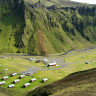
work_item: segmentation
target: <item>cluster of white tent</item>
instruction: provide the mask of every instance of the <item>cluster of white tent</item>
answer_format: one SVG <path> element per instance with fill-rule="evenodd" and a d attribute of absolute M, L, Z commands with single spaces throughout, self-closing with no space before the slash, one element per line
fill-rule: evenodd
<path fill-rule="evenodd" d="M 15 84 L 8 85 L 8 88 L 13 88 L 14 87 L 16 83 L 20 82 L 21 81 L 19 80 L 25 77 L 25 75 L 24 75 L 20 75 L 19 77 L 20 79 L 18 79 L 13 81 Z M 45 64 L 49 66 L 57 66 L 56 62 L 54 61 L 50 63 L 49 64 L 47 59 L 45 59 L 43 60 L 44 64 Z M 26 83 L 25 82 L 24 87 L 26 87 L 30 86 L 30 83 Z M 44 82 L 49 81 L 47 80 L 49 79 L 45 78 L 41 80 L 43 81 L 41 82 Z M 36 78 L 33 78 L 29 80 L 32 82 L 36 81 Z M 0 81 L 0 86 L 5 84 L 7 82 L 3 81 L 1 83 Z M 6 80 L 10 77 L 6 76 L 1 79 Z M 31 61 L 35 61 L 36 59 L 29 58 L 30 63 Z M 17 75 L 17 73 L 12 73 L 11 75 L 12 77 Z M 3 71 L 8 71 L 8 69 L 4 69 Z M 31 72 L 28 72 L 28 74 L 31 74 Z M 1 64 L 0 66 L 2 66 Z"/>
<path fill-rule="evenodd" d="M 18 79 L 13 81 L 15 84 L 8 85 L 8 88 L 13 88 L 17 82 L 18 83 L 20 80 Z M 21 75 L 19 76 L 21 80 L 23 78 L 26 76 L 24 75 Z M 10 77 L 6 76 L 1 79 L 6 80 Z M 12 73 L 11 75 L 12 77 L 17 75 L 17 73 Z M 5 81 L 1 81 L 3 82 L 0 82 L 0 85 L 4 85 L 5 83 Z"/>
<path fill-rule="evenodd" d="M 25 75 L 20 75 L 19 77 L 20 79 L 14 80 L 13 82 L 14 84 L 8 85 L 8 88 L 14 88 L 15 84 L 18 83 L 21 81 L 19 80 L 25 77 Z M 30 86 L 30 83 L 26 83 L 25 82 L 24 87 L 26 87 Z M 0 82 L 0 86 L 4 85 L 4 84 L 7 82 L 4 81 Z M 36 81 L 36 78 L 32 78 L 31 80 L 30 78 L 30 82 L 32 82 Z M 10 77 L 6 76 L 1 79 L 6 80 Z M 41 80 L 43 81 L 41 82 L 45 82 L 49 79 L 45 78 Z M 16 74 L 18 73 L 14 73 L 10 75 L 15 76 L 18 75 Z"/>
<path fill-rule="evenodd" d="M 26 83 L 25 82 L 24 87 L 29 87 L 30 85 L 30 83 Z M 41 82 L 44 82 L 49 81 L 47 80 L 49 79 L 45 78 L 41 80 L 43 81 Z M 29 80 L 32 82 L 36 81 L 36 78 L 34 78 Z"/>

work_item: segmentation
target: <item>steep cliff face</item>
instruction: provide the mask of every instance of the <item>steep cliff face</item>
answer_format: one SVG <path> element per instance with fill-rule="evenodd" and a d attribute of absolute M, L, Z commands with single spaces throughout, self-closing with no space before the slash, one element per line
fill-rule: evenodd
<path fill-rule="evenodd" d="M 22 35 L 24 32 L 25 23 L 24 14 L 25 14 L 24 12 L 25 8 L 24 10 L 24 5 L 22 0 L 18 2 L 17 1 L 19 0 L 0 0 L 1 4 L 0 2 L 0 52 L 3 53 L 8 53 L 19 52 L 19 50 L 17 49 L 24 47 L 24 45 L 22 41 Z"/>
<path fill-rule="evenodd" d="M 96 38 L 96 7 L 94 6 L 85 6 L 79 5 L 77 8 L 76 4 L 73 8 L 73 5 L 68 7 L 69 2 L 66 1 L 66 0 L 63 2 L 67 2 L 67 7 L 65 6 L 60 6 L 62 0 L 57 0 L 57 6 L 55 1 L 54 3 L 53 0 L 47 1 L 48 0 L 43 0 L 35 2 L 35 3 L 30 0 L 26 0 L 25 4 L 23 1 L 24 0 L 0 0 L 1 4 L 0 2 L 0 52 L 3 53 L 24 53 L 40 55 L 45 55 L 54 53 L 58 53 L 65 52 L 72 49 L 77 49 L 91 47 L 95 46 Z M 47 6 L 47 3 L 51 1 L 50 6 Z M 8 6 L 3 6 L 6 5 Z"/>

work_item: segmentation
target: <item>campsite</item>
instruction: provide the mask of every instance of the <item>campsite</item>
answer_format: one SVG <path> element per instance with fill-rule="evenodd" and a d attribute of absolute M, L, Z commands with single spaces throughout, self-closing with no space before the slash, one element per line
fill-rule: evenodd
<path fill-rule="evenodd" d="M 16 90 L 20 89 L 21 90 L 25 90 L 22 92 L 23 91 L 19 91 L 23 94 L 27 90 L 29 91 L 40 86 L 48 85 L 49 84 L 55 81 L 62 79 L 62 78 L 67 76 L 72 73 L 79 71 L 81 71 L 89 69 L 96 68 L 96 53 L 95 49 L 90 50 L 89 52 L 89 50 L 77 52 L 73 52 L 62 56 L 63 55 L 51 56 L 48 57 L 44 56 L 29 56 L 31 57 L 25 56 L 7 56 L 7 58 L 0 58 L 0 64 L 3 66 L 0 66 L 0 74 L 1 72 L 0 78 L 0 82 L 6 81 L 5 82 L 5 84 L 1 85 L 0 89 L 4 88 L 8 88 L 8 90 L 9 90 L 8 86 L 14 84 L 14 86 L 10 89 L 12 90 L 16 89 Z M 56 67 L 55 66 L 47 67 L 49 68 L 44 67 L 45 65 L 45 61 L 49 62 L 48 65 L 51 61 L 52 63 L 55 59 L 56 64 L 58 61 L 58 65 L 61 65 Z M 39 58 L 40 62 L 37 63 L 36 60 L 30 62 L 30 60 L 25 58 Z M 31 68 L 31 67 L 35 69 L 36 68 L 39 70 L 27 70 Z M 2 78 L 7 76 L 8 78 L 5 80 L 2 79 Z M 48 80 L 43 82 L 42 81 L 43 79 Z M 13 82 L 17 80 L 19 82 L 15 83 Z M 24 78 L 20 78 L 20 76 L 24 76 Z M 86 62 L 90 62 L 88 64 L 84 63 Z M 4 69 L 9 69 L 6 71 L 4 71 Z M 30 72 L 33 71 L 34 71 L 34 73 Z M 26 84 L 30 84 L 27 86 Z M 33 81 L 29 81 L 32 80 L 33 78 Z M 25 73 L 25 74 L 22 73 L 26 72 Z M 26 87 L 24 87 L 25 85 L 26 85 Z M 82 57 L 83 55 L 83 59 Z M 54 79 L 53 77 L 54 75 Z M 12 58 L 14 59 L 11 59 Z M 44 59 L 45 58 L 47 59 Z"/>
<path fill-rule="evenodd" d="M 0 96 L 96 96 L 96 0 L 40 0 L 0 0 Z"/>

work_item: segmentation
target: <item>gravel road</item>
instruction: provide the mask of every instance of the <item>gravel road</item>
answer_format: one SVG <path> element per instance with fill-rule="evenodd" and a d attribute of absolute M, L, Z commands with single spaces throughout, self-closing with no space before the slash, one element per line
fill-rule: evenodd
<path fill-rule="evenodd" d="M 48 69 L 35 67 L 30 68 L 23 72 L 19 72 L 22 74 L 28 74 L 26 73 L 31 72 L 31 74 L 38 72 L 36 71 L 45 70 L 53 70 L 60 69 L 71 64 L 75 64 L 79 63 L 92 61 L 96 60 L 96 59 L 88 60 L 78 62 L 66 63 L 64 62 L 64 58 L 67 57 L 68 57 L 80 54 L 85 53 L 89 53 L 93 51 L 96 51 L 96 50 L 89 50 L 89 48 L 87 49 L 77 50 L 78 52 L 79 53 L 69 54 L 71 51 L 68 53 L 66 53 L 70 55 L 63 55 L 65 54 L 57 55 L 52 55 L 51 57 L 51 55 L 47 57 L 39 57 L 38 55 L 38 59 L 42 60 L 47 59 L 48 59 L 49 62 L 56 61 L 56 63 L 60 65 L 62 67 L 52 68 Z M 20 58 L 24 58 L 25 57 L 20 57 Z M 15 58 L 19 58 L 18 56 Z M 85 50 L 86 50 L 86 51 L 85 52 Z M 34 57 L 35 57 L 35 56 L 34 55 Z M 54 56 L 55 56 L 55 57 L 54 58 Z"/>
<path fill-rule="evenodd" d="M 20 72 L 20 74 L 28 74 L 28 72 L 32 72 L 30 73 L 32 74 L 40 70 L 42 70 L 42 68 L 35 67 L 31 67 L 33 68 L 30 68 L 23 72 Z"/>

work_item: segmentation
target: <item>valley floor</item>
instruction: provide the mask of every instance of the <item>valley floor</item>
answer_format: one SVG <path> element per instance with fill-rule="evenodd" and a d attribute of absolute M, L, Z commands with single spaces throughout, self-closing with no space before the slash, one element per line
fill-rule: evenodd
<path fill-rule="evenodd" d="M 88 70 L 89 69 L 96 68 L 96 49 L 89 49 L 91 50 L 79 51 L 74 51 L 68 54 L 64 55 L 42 56 L 17 56 L 5 55 L 1 55 L 0 62 L 1 66 L 2 65 L 0 69 L 0 81 L 2 81 L 2 77 L 8 75 L 10 78 L 7 80 L 5 85 L 1 87 L 0 88 L 0 92 L 5 93 L 7 92 L 7 96 L 10 92 L 9 90 L 11 90 L 13 93 L 11 93 L 12 94 L 8 96 L 22 96 L 22 94 L 26 93 L 26 94 L 30 91 L 40 86 L 44 86 L 53 82 L 61 79 L 67 76 L 72 73 L 80 71 Z M 17 72 L 19 76 L 19 74 L 27 74 L 29 72 L 33 73 L 29 76 L 25 76 L 27 77 L 21 80 L 23 81 L 19 83 L 13 89 L 9 89 L 6 87 L 10 84 L 12 84 L 13 80 L 17 79 L 19 77 L 10 77 L 11 76 L 9 74 Z M 46 59 L 44 58 L 48 59 L 49 62 L 56 61 L 59 66 L 57 67 L 52 67 L 50 68 L 44 67 L 45 65 L 42 61 L 42 60 Z M 29 82 L 32 77 L 33 79 L 33 77 L 37 78 L 37 81 L 33 83 L 31 83 L 30 87 L 25 88 L 21 87 L 26 83 Z M 40 63 L 35 63 L 35 61 L 30 62 L 28 59 L 25 58 L 31 58 L 40 59 L 41 61 Z M 48 78 L 48 81 L 46 83 L 42 83 L 41 80 L 44 78 Z M 7 68 L 9 70 L 7 71 L 2 71 Z M 15 92 L 18 92 L 18 94 L 13 95 L 13 94 Z M 1 91 L 3 87 L 4 88 L 6 88 L 2 91 Z M 7 58 L 3 58 L 1 57 L 6 57 L 7 56 Z M 12 90 L 16 90 L 14 92 Z M 57 96 L 59 96 L 58 93 Z M 85 63 L 87 62 L 88 64 Z M 53 77 L 54 75 L 54 79 Z"/>

